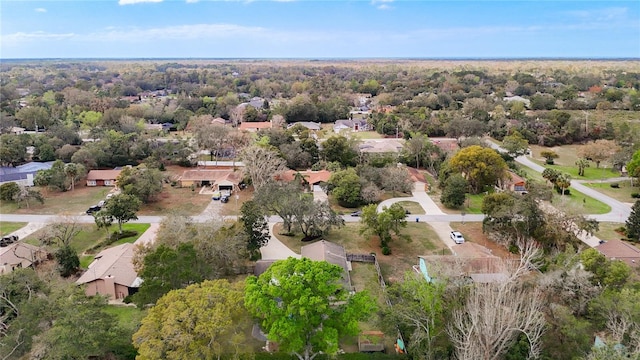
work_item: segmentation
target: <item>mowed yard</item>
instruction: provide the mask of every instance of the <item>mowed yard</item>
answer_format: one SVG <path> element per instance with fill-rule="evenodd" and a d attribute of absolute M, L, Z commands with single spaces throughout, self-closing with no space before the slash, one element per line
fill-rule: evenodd
<path fill-rule="evenodd" d="M 411 267 L 417 263 L 417 257 L 421 255 L 450 254 L 449 250 L 429 225 L 425 223 L 408 222 L 406 228 L 401 229 L 401 237 L 394 236 L 393 240 L 389 243 L 392 253 L 388 255 L 382 255 L 379 238 L 372 236 L 360 235 L 361 224 L 357 223 L 347 223 L 343 228 L 331 230 L 323 239 L 345 246 L 346 253 L 361 254 L 375 253 L 382 269 L 383 275 L 387 281 L 393 282 L 403 278 L 404 274 L 408 271 L 412 271 Z M 301 247 L 306 244 L 301 241 L 302 235 L 290 236 L 282 235 L 282 224 L 277 224 L 274 228 L 274 232 L 277 238 L 299 255 Z"/>
<path fill-rule="evenodd" d="M 614 178 L 620 176 L 619 172 L 612 169 L 610 164 L 603 161 L 598 169 L 594 162 L 590 162 L 589 167 L 585 169 L 584 176 L 578 176 L 578 168 L 575 164 L 580 157 L 578 155 L 582 148 L 589 146 L 580 144 L 578 145 L 566 145 L 554 147 L 546 147 L 534 145 L 530 145 L 533 157 L 536 162 L 545 167 L 552 168 L 571 175 L 573 179 L 582 180 L 593 180 Z M 554 165 L 549 165 L 545 164 L 545 159 L 541 155 L 541 151 L 553 151 L 557 153 L 559 157 L 554 160 Z"/>

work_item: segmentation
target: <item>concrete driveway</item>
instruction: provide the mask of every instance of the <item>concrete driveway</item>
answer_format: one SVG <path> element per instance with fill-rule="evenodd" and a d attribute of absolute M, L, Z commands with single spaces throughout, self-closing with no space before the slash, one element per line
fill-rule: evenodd
<path fill-rule="evenodd" d="M 287 257 L 301 258 L 301 255 L 296 253 L 289 248 L 274 236 L 274 227 L 276 223 L 270 222 L 269 225 L 269 229 L 271 237 L 267 245 L 260 249 L 262 256 L 262 260 L 281 260 L 289 258 Z"/>

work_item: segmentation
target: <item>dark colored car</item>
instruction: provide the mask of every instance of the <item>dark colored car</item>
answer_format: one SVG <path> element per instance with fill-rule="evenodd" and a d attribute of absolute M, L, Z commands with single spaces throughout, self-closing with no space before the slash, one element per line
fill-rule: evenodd
<path fill-rule="evenodd" d="M 86 214 L 90 215 L 101 210 L 101 207 L 97 205 L 93 205 L 95 206 L 92 206 L 88 209 L 86 210 Z"/>

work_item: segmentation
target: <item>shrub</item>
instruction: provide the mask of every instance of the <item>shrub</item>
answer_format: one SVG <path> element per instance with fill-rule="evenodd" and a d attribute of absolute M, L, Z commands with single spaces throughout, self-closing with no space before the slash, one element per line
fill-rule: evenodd
<path fill-rule="evenodd" d="M 640 193 L 633 193 L 632 192 L 631 197 L 635 199 L 639 199 L 640 197 Z"/>
<path fill-rule="evenodd" d="M 9 182 L 1 185 L 0 186 L 0 200 L 6 201 L 10 201 L 13 200 L 16 195 L 20 192 L 20 188 L 18 184 L 14 182 Z"/>
<path fill-rule="evenodd" d="M 616 189 L 620 187 L 619 184 L 620 183 L 611 183 L 610 186 L 612 188 L 616 188 Z"/>
<path fill-rule="evenodd" d="M 385 255 L 389 255 L 391 254 L 391 250 L 388 246 L 384 246 L 383 248 L 382 246 L 382 254 Z"/>
<path fill-rule="evenodd" d="M 545 163 L 549 165 L 554 165 L 554 159 L 546 159 Z"/>

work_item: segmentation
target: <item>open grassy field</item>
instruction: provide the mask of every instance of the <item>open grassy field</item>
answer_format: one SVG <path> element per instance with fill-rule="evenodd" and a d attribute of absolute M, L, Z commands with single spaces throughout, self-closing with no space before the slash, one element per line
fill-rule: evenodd
<path fill-rule="evenodd" d="M 534 145 L 530 145 L 533 157 L 536 162 L 543 166 L 555 169 L 571 175 L 575 179 L 582 179 L 589 180 L 604 179 L 621 176 L 619 172 L 611 169 L 611 165 L 605 162 L 600 163 L 600 168 L 596 168 L 596 164 L 590 161 L 590 167 L 585 169 L 585 176 L 578 176 L 578 169 L 575 163 L 579 158 L 578 154 L 580 149 L 589 145 L 577 144 L 573 145 L 567 145 L 552 147 L 546 147 Z M 539 154 L 543 151 L 554 151 L 560 156 L 554 160 L 555 164 L 551 165 L 545 164 L 545 159 Z"/>
<path fill-rule="evenodd" d="M 105 199 L 106 196 L 112 188 L 108 187 L 95 187 L 77 186 L 74 191 L 62 192 L 51 192 L 45 189 L 35 187 L 36 190 L 40 190 L 45 199 L 44 204 L 36 203 L 32 203 L 29 208 L 19 208 L 17 204 L 13 202 L 4 202 L 0 203 L 0 213 L 9 214 L 7 213 L 26 214 L 62 214 L 79 215 L 84 214 L 88 207 L 96 204 L 100 201 Z"/>
<path fill-rule="evenodd" d="M 425 211 L 419 203 L 412 201 L 401 201 L 397 203 L 414 215 L 425 214 Z"/>
<path fill-rule="evenodd" d="M 392 254 L 387 256 L 382 255 L 379 241 L 376 237 L 360 235 L 360 223 L 349 223 L 339 229 L 333 230 L 323 238 L 328 241 L 334 242 L 344 246 L 348 253 L 358 253 L 363 254 L 376 253 L 384 275 L 390 282 L 401 278 L 405 272 L 411 270 L 411 266 L 417 263 L 417 255 L 450 254 L 449 250 L 439 239 L 437 235 L 429 225 L 425 223 L 408 222 L 407 227 L 402 229 L 400 237 L 394 237 L 390 244 Z M 290 236 L 281 235 L 282 231 L 281 224 L 277 224 L 274 231 L 278 239 L 295 252 L 300 253 L 302 235 Z"/>
<path fill-rule="evenodd" d="M 578 176 L 578 167 L 574 165 L 548 165 L 541 161 L 536 160 L 534 161 L 547 168 L 551 168 L 567 174 L 571 175 L 572 179 L 581 180 L 601 180 L 618 177 L 620 176 L 620 173 L 610 168 L 596 168 L 593 162 L 589 167 L 584 170 L 584 176 Z"/>
<path fill-rule="evenodd" d="M 88 251 L 104 242 L 107 238 L 109 232 L 117 231 L 117 226 L 111 226 L 108 232 L 103 229 L 99 229 L 93 224 L 80 224 L 81 230 L 71 241 L 71 245 L 81 256 L 81 266 L 85 267 L 89 265 L 93 259 L 93 256 L 106 247 L 100 246 L 94 250 Z M 128 223 L 123 225 L 123 230 L 137 231 L 137 235 L 130 237 L 121 239 L 109 245 L 109 247 L 119 245 L 125 243 L 133 243 L 149 228 L 150 224 Z M 49 230 L 45 227 L 26 237 L 24 241 L 33 245 L 40 246 L 42 238 L 46 235 Z"/>
<path fill-rule="evenodd" d="M 4 236 L 12 233 L 27 225 L 27 223 L 21 222 L 1 222 L 0 220 L 0 236 Z"/>
<path fill-rule="evenodd" d="M 619 228 L 625 224 L 617 223 L 601 222 L 599 225 L 599 230 L 594 234 L 599 238 L 604 241 L 617 239 L 619 240 L 624 238 L 625 236 L 615 231 L 615 229 Z"/>
<path fill-rule="evenodd" d="M 619 188 L 612 188 L 611 183 L 591 182 L 586 182 L 582 184 L 596 190 L 619 201 L 629 203 L 633 203 L 636 199 L 632 198 L 631 195 L 633 193 L 640 193 L 640 187 L 636 186 L 632 187 L 630 181 L 621 181 L 623 182 L 618 182 Z"/>

